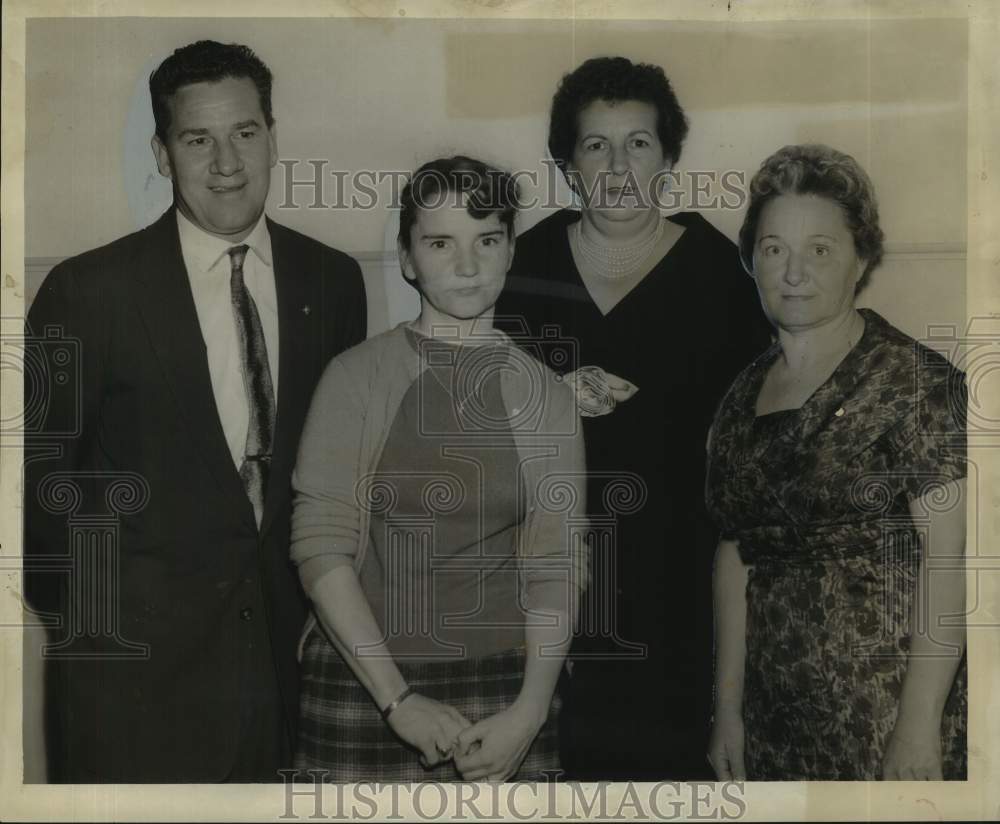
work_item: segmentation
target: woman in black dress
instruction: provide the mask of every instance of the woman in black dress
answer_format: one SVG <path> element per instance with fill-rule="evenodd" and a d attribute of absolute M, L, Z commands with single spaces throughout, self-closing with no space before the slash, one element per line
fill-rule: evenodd
<path fill-rule="evenodd" d="M 718 661 L 715 717 L 710 756 L 720 779 L 795 780 L 958 779 L 966 776 L 966 671 L 964 655 L 965 433 L 966 392 L 962 373 L 870 310 L 855 308 L 854 300 L 882 256 L 882 234 L 870 179 L 852 158 L 825 146 L 788 146 L 766 160 L 751 183 L 751 202 L 740 236 L 740 250 L 779 340 L 737 378 L 719 410 L 710 438 L 707 499 L 722 532 L 716 558 Z"/>
<path fill-rule="evenodd" d="M 679 155 L 688 125 L 663 69 L 617 58 L 590 59 L 562 80 L 552 104 L 548 148 L 582 202 L 582 209 L 558 211 L 518 238 L 514 264 L 497 308 L 497 323 L 561 373 L 569 373 L 581 399 L 589 478 L 588 495 L 592 534 L 592 581 L 582 609 L 562 726 L 563 762 L 572 778 L 588 779 L 649 779 L 711 776 L 705 757 L 711 698 L 712 631 L 710 555 L 715 540 L 702 504 L 705 436 L 713 413 L 730 380 L 768 343 L 768 330 L 733 243 L 698 214 L 684 213 L 663 219 L 654 198 Z"/>

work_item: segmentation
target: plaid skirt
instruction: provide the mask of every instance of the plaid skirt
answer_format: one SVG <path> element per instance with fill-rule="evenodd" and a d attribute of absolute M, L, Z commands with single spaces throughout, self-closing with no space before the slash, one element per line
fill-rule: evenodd
<path fill-rule="evenodd" d="M 452 760 L 428 769 L 420 765 L 418 751 L 403 743 L 383 719 L 372 698 L 318 627 L 310 633 L 303 650 L 299 732 L 295 766 L 298 771 L 319 770 L 322 780 L 335 783 L 370 782 L 462 781 Z M 397 662 L 406 683 L 418 693 L 454 707 L 474 724 L 511 706 L 521 689 L 525 666 L 525 650 L 516 649 L 488 656 L 452 661 L 424 663 Z M 557 729 L 560 698 L 555 695 L 546 721 L 512 780 L 544 781 L 543 772 L 559 770 Z M 299 780 L 313 780 L 305 774 L 298 775 Z"/>

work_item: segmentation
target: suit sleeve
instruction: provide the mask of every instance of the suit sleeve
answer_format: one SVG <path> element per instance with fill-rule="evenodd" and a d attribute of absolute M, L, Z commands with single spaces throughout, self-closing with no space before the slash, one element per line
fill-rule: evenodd
<path fill-rule="evenodd" d="M 354 259 L 349 258 L 350 264 L 346 275 L 343 279 L 346 287 L 344 294 L 341 318 L 341 324 L 343 335 L 340 351 L 348 349 L 364 341 L 367 334 L 367 302 L 366 291 L 360 266 Z"/>
<path fill-rule="evenodd" d="M 319 285 L 323 317 L 322 321 L 321 346 L 324 365 L 341 353 L 364 341 L 367 333 L 367 299 L 361 268 L 353 258 L 330 247 L 321 247 L 321 253 L 313 259 Z"/>
<path fill-rule="evenodd" d="M 57 473 L 75 472 L 87 466 L 98 426 L 104 357 L 102 335 L 108 326 L 103 314 L 104 305 L 72 261 L 66 261 L 52 270 L 43 283 L 29 311 L 26 319 L 24 393 L 25 424 L 24 473 L 24 590 L 29 604 L 38 611 L 55 612 L 60 606 L 65 574 L 55 570 L 45 571 L 45 558 L 68 553 L 68 514 L 58 510 L 56 496 L 47 490 L 46 479 Z"/>

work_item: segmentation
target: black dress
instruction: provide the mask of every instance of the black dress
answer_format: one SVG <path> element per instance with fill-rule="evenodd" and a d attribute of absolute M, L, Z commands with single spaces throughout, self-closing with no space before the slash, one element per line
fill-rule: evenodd
<path fill-rule="evenodd" d="M 780 351 L 777 345 L 759 358 L 733 384 L 713 425 L 709 453 L 707 495 L 709 509 L 725 534 L 739 541 L 739 552 L 748 569 L 744 702 L 745 758 L 748 778 L 755 780 L 877 780 L 898 709 L 912 632 L 910 619 L 922 547 L 917 535 L 928 523 L 914 523 L 909 503 L 920 498 L 931 511 L 957 505 L 940 485 L 966 476 L 964 375 L 869 310 L 860 310 L 867 324 L 861 340 L 801 408 L 755 417 L 754 409 L 764 377 Z M 966 778 L 967 673 L 963 657 L 945 706 L 941 729 L 944 778 Z"/>
<path fill-rule="evenodd" d="M 715 409 L 731 380 L 769 343 L 769 332 L 751 279 L 742 270 L 734 244 L 697 214 L 683 213 L 669 219 L 686 230 L 656 267 L 605 316 L 595 305 L 574 264 L 566 228 L 580 217 L 576 211 L 560 211 L 518 237 L 514 265 L 497 307 L 496 325 L 520 340 L 558 373 L 594 364 L 637 385 L 639 392 L 608 415 L 583 419 L 589 476 L 588 503 L 592 534 L 592 579 L 582 607 L 561 733 L 563 763 L 570 777 L 585 779 L 642 779 L 711 777 L 706 758 L 712 675 L 711 557 L 717 536 L 706 515 L 703 500 L 705 439 Z"/>

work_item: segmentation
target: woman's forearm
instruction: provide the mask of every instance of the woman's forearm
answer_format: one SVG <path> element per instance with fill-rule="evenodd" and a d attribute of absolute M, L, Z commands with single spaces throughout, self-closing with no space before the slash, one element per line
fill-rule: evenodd
<path fill-rule="evenodd" d="M 525 676 L 516 704 L 524 708 L 540 726 L 547 717 L 553 694 L 572 641 L 576 599 L 567 599 L 567 583 L 563 581 L 545 581 L 533 585 L 532 612 L 526 616 L 527 624 L 525 630 L 526 652 Z"/>
<path fill-rule="evenodd" d="M 740 558 L 737 542 L 721 540 L 716 552 L 713 589 L 716 635 L 715 711 L 725 709 L 741 711 L 746 651 L 746 600 L 747 568 Z"/>
<path fill-rule="evenodd" d="M 406 683 L 385 645 L 382 632 L 361 587 L 356 573 L 352 566 L 340 566 L 328 572 L 315 582 L 309 592 L 318 621 L 358 679 L 369 692 L 379 708 L 383 708 L 393 701 L 406 687 Z"/>
<path fill-rule="evenodd" d="M 900 716 L 927 717 L 939 719 L 952 684 L 965 644 L 965 627 L 939 626 L 939 617 L 947 615 L 959 615 L 964 613 L 965 580 L 961 572 L 940 571 L 927 578 L 926 561 L 922 561 L 920 576 L 917 585 L 911 627 L 924 626 L 924 630 L 913 634 L 900 705 Z M 922 615 L 921 603 L 927 604 L 926 615 Z"/>
<path fill-rule="evenodd" d="M 586 462 L 583 435 L 576 425 L 576 406 L 572 395 L 564 398 L 569 419 L 562 422 L 569 429 L 556 429 L 575 433 L 572 437 L 559 439 L 555 456 L 541 477 L 559 478 L 573 485 L 576 490 L 565 499 L 572 502 L 568 510 L 536 515 L 537 527 L 533 534 L 533 542 L 526 552 L 528 560 L 522 562 L 521 573 L 525 578 L 525 591 L 527 608 L 525 632 L 526 652 L 525 676 L 516 705 L 525 708 L 540 728 L 548 715 L 553 695 L 574 636 L 581 594 L 588 585 L 589 557 L 585 542 L 566 544 L 575 530 L 580 530 L 586 518 Z M 566 501 L 556 501 L 552 487 L 544 492 L 540 487 L 535 493 L 561 505 Z"/>
<path fill-rule="evenodd" d="M 951 511 L 943 513 L 933 512 L 931 501 L 916 507 L 927 522 L 927 512 L 932 512 L 928 525 L 928 540 L 924 544 L 914 596 L 911 619 L 911 646 L 900 706 L 900 716 L 905 719 L 940 718 L 965 646 L 965 532 L 964 481 L 949 485 L 948 500 L 957 502 Z"/>

